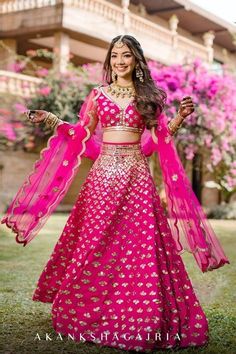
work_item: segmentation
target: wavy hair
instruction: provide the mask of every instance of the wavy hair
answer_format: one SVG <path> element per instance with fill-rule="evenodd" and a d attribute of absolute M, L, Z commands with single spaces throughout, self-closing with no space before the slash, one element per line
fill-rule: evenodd
<path fill-rule="evenodd" d="M 133 54 L 136 62 L 142 70 L 144 82 L 142 82 L 136 77 L 134 68 L 132 75 L 132 78 L 135 90 L 135 94 L 134 101 L 135 107 L 144 119 L 145 123 L 147 129 L 151 129 L 154 125 L 155 127 L 158 125 L 157 118 L 160 115 L 164 108 L 167 96 L 165 91 L 156 85 L 155 81 L 153 80 L 145 58 L 140 44 L 133 36 L 129 35 L 124 35 L 122 40 L 129 48 Z M 115 43 L 122 36 L 117 36 L 112 39 L 103 65 L 103 81 L 109 84 L 113 83 L 112 82 L 112 69 L 110 63 L 111 52 Z"/>

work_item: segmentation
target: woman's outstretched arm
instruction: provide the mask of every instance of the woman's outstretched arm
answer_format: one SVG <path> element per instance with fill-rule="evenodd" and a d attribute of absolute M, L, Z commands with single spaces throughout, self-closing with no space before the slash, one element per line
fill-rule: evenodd
<path fill-rule="evenodd" d="M 181 126 L 185 118 L 194 111 L 194 105 L 191 97 L 189 96 L 185 96 L 187 97 L 184 97 L 180 103 L 180 104 L 176 117 L 171 120 L 167 125 L 168 130 L 171 135 L 174 135 Z"/>

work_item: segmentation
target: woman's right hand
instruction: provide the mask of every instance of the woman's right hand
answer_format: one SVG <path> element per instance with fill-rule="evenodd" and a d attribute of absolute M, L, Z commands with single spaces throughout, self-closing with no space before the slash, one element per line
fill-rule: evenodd
<path fill-rule="evenodd" d="M 25 112 L 24 113 L 29 120 L 33 123 L 42 123 L 48 115 L 50 112 L 43 110 L 29 110 Z"/>

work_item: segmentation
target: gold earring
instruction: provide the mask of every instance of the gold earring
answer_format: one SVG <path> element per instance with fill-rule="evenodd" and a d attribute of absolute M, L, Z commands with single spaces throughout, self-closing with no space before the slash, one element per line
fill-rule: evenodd
<path fill-rule="evenodd" d="M 141 81 L 139 82 L 144 82 L 143 76 L 143 72 L 139 65 L 137 64 L 135 67 L 136 71 L 135 72 L 136 77 Z"/>
<path fill-rule="evenodd" d="M 112 82 L 115 82 L 116 80 L 116 74 L 112 69 L 111 77 L 112 75 Z"/>

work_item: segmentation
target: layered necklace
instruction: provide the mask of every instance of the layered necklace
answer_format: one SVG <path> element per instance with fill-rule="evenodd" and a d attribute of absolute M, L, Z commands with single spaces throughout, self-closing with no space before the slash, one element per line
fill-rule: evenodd
<path fill-rule="evenodd" d="M 112 83 L 108 86 L 107 91 L 110 94 L 118 98 L 133 97 L 135 96 L 135 90 L 132 84 L 128 86 L 120 86 L 116 82 Z"/>

